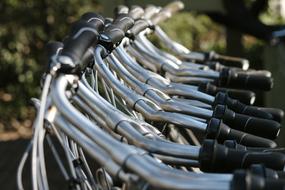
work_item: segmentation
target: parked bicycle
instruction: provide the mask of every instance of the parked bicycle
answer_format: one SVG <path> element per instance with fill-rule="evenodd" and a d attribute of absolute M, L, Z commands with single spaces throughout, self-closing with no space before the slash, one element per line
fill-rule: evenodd
<path fill-rule="evenodd" d="M 131 7 L 119 6 L 115 11 L 115 19 L 105 18 L 95 13 L 87 13 L 74 23 L 68 36 L 63 42 L 52 42 L 47 45 L 49 67 L 43 78 L 42 94 L 40 100 L 32 99 L 38 111 L 33 127 L 33 137 L 19 165 L 17 179 L 18 188 L 23 190 L 22 172 L 29 155 L 31 156 L 31 170 L 32 186 L 34 190 L 52 188 L 48 181 L 45 163 L 45 141 L 50 147 L 65 181 L 69 184 L 70 189 L 130 189 L 170 189 L 174 190 L 207 189 L 227 190 L 246 189 L 283 189 L 285 185 L 284 174 L 285 155 L 283 148 L 279 148 L 273 140 L 278 136 L 281 127 L 280 123 L 284 114 L 281 109 L 258 107 L 252 105 L 256 96 L 252 90 L 269 90 L 274 86 L 270 71 L 258 71 L 249 68 L 249 63 L 246 59 L 226 56 L 211 52 L 193 52 L 168 37 L 158 25 L 183 8 L 182 2 L 176 1 L 162 8 L 151 5 L 144 9 L 138 6 Z M 165 46 L 169 48 L 169 53 L 157 47 L 148 39 L 148 35 L 156 35 Z M 86 153 L 96 164 L 96 170 L 90 169 L 90 161 L 86 159 Z M 58 141 L 62 149 L 58 150 L 54 145 L 54 141 Z M 64 151 L 65 157 L 60 157 L 58 151 Z"/>

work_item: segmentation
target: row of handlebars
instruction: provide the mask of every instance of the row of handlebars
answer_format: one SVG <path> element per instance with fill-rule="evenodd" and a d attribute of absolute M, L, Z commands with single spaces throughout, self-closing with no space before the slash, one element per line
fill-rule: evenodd
<path fill-rule="evenodd" d="M 116 8 L 114 18 L 105 18 L 99 14 L 88 12 L 72 25 L 70 32 L 63 42 L 50 42 L 47 46 L 49 65 L 43 79 L 41 100 L 32 99 L 38 111 L 37 117 L 34 122 L 34 131 L 32 139 L 19 165 L 17 179 L 18 189 L 24 189 L 22 181 L 22 171 L 29 154 L 31 155 L 32 189 L 48 189 L 53 185 L 48 183 L 48 170 L 45 165 L 44 144 L 48 144 L 58 164 L 58 168 L 70 189 L 143 190 L 149 189 L 196 190 L 214 189 L 219 190 L 253 190 L 284 189 L 285 185 L 284 171 L 285 151 L 274 142 L 279 134 L 284 113 L 280 109 L 253 106 L 256 95 L 255 90 L 268 91 L 274 86 L 270 71 L 250 69 L 248 59 L 227 56 L 212 52 L 195 52 L 172 40 L 158 25 L 183 8 L 183 3 L 175 1 L 162 8 L 151 4 L 144 8 L 137 6 L 127 7 L 122 5 Z M 164 49 L 156 46 L 147 38 L 151 35 L 155 35 Z M 62 150 L 55 149 L 54 140 L 61 144 Z M 64 151 L 65 158 L 58 157 L 58 151 Z M 86 158 L 86 154 L 91 160 Z"/>

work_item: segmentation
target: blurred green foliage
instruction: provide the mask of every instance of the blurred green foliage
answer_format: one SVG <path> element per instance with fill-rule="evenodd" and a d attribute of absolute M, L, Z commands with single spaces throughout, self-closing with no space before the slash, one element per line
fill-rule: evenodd
<path fill-rule="evenodd" d="M 198 14 L 194 12 L 188 13 L 190 12 L 182 12 L 177 14 L 172 18 L 160 24 L 161 26 L 171 38 L 179 42 L 184 45 L 189 49 L 198 51 L 205 50 L 214 50 L 220 52 L 225 52 L 225 32 L 224 28 L 219 25 L 215 23 L 207 16 L 202 14 Z"/>
<path fill-rule="evenodd" d="M 24 122 L 33 117 L 33 112 L 30 106 L 27 106 L 30 98 L 35 96 L 38 97 L 40 89 L 40 78 L 46 66 L 45 49 L 45 44 L 51 40 L 61 40 L 67 35 L 71 23 L 80 17 L 81 14 L 88 11 L 100 11 L 101 8 L 96 1 L 84 0 L 60 0 L 56 1 L 50 0 L 1 0 L 0 5 L 0 10 L 1 14 L 0 21 L 0 107 L 0 132 L 4 130 L 18 130 L 23 123 L 29 126 L 31 122 Z"/>

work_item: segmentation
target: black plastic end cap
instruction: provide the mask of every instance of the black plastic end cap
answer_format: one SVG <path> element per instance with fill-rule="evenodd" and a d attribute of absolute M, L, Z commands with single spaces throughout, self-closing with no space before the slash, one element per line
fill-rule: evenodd
<path fill-rule="evenodd" d="M 211 118 L 208 123 L 206 131 L 206 138 L 212 139 L 216 139 L 219 135 L 219 131 L 221 123 L 221 120 L 215 118 Z"/>
<path fill-rule="evenodd" d="M 227 94 L 222 92 L 218 92 L 215 97 L 215 99 L 212 106 L 216 106 L 217 104 L 226 105 L 228 97 L 228 95 Z"/>
<path fill-rule="evenodd" d="M 92 12 L 88 12 L 84 14 L 83 14 L 80 19 L 87 22 L 88 23 L 92 24 L 97 31 L 99 32 L 103 31 L 105 22 L 105 18 L 102 16 L 96 13 Z"/>

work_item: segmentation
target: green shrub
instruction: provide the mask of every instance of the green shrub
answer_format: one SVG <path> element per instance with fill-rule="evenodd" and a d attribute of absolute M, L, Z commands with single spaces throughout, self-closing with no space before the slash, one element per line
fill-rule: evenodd
<path fill-rule="evenodd" d="M 61 40 L 67 35 L 71 23 L 77 19 L 83 13 L 87 11 L 97 11 L 101 9 L 97 2 L 86 0 L 72 0 L 68 1 L 64 0 L 53 1 L 37 0 L 30 0 L 26 1 L 18 0 L 2 0 L 0 4 L 1 17 L 0 20 L 0 56 L 1 60 L 0 69 L 0 131 L 14 130 L 21 131 L 21 126 L 30 126 L 30 121 L 34 114 L 30 106 L 27 106 L 31 97 L 38 97 L 40 90 L 40 78 L 46 67 L 45 50 L 45 44 L 51 40 Z"/>

